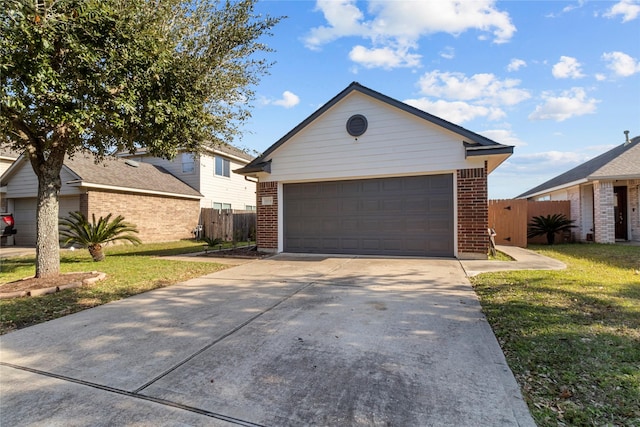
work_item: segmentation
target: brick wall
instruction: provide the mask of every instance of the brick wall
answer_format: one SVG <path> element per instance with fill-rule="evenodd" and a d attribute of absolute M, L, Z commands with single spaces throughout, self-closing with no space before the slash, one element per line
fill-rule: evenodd
<path fill-rule="evenodd" d="M 277 182 L 259 182 L 257 185 L 257 245 L 260 250 L 271 252 L 276 252 L 278 247 L 278 205 Z M 263 203 L 271 201 L 271 204 Z"/>
<path fill-rule="evenodd" d="M 599 243 L 615 243 L 614 203 L 614 194 L 612 182 L 594 181 L 594 232 L 595 236 L 594 240 Z"/>
<path fill-rule="evenodd" d="M 134 193 L 93 190 L 80 197 L 80 209 L 91 221 L 91 215 L 95 213 L 96 218 L 112 213 L 112 219 L 119 215 L 123 216 L 125 221 L 134 224 L 139 231 L 137 236 L 145 243 L 151 242 L 174 241 L 193 237 L 192 231 L 198 223 L 200 211 L 200 203 L 198 199 L 184 199 Z"/>
<path fill-rule="evenodd" d="M 631 228 L 631 234 L 630 239 L 636 241 L 640 241 L 640 181 L 636 181 L 634 182 L 630 182 L 628 187 L 629 207 L 628 217 L 630 218 Z"/>
<path fill-rule="evenodd" d="M 489 239 L 487 231 L 488 225 L 488 209 L 487 172 L 486 163 L 484 168 L 457 170 L 457 179 L 458 237 L 458 258 L 487 258 Z"/>

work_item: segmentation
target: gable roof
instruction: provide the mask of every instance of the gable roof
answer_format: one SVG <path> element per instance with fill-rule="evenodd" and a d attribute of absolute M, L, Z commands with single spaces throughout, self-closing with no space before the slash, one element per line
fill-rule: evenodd
<path fill-rule="evenodd" d="M 9 146 L 4 145 L 0 145 L 0 158 L 8 160 L 15 160 L 20 156 L 21 152 L 15 150 Z"/>
<path fill-rule="evenodd" d="M 637 136 L 628 143 L 619 145 L 608 151 L 568 171 L 549 180 L 542 184 L 527 191 L 515 198 L 528 198 L 551 190 L 559 189 L 594 180 L 613 179 L 640 179 L 640 136 Z"/>
<path fill-rule="evenodd" d="M 433 115 L 366 87 L 356 82 L 352 82 L 351 84 L 304 120 L 272 145 L 260 156 L 256 158 L 246 166 L 233 171 L 240 174 L 247 174 L 259 172 L 270 172 L 271 162 L 266 160 L 274 151 L 293 137 L 304 128 L 352 92 L 356 91 L 413 115 L 460 135 L 464 142 L 467 156 L 479 156 L 497 154 L 513 154 L 513 146 L 504 145 Z"/>
<path fill-rule="evenodd" d="M 187 198 L 202 198 L 202 194 L 162 168 L 151 164 L 115 158 L 106 158 L 103 162 L 96 164 L 92 155 L 83 153 L 78 153 L 71 157 L 66 157 L 63 167 L 76 179 L 64 183 L 71 186 L 107 189 L 115 191 L 124 191 Z M 3 176 L 3 182 L 21 166 L 30 167 L 26 158 L 22 155 Z"/>
<path fill-rule="evenodd" d="M 215 144 L 204 148 L 204 152 L 222 155 L 243 163 L 248 163 L 255 158 L 254 157 L 241 149 L 228 144 L 217 143 Z M 142 156 L 147 155 L 147 151 L 145 147 L 141 147 L 133 154 L 126 152 L 116 152 L 115 155 L 119 157 L 123 157 Z"/>

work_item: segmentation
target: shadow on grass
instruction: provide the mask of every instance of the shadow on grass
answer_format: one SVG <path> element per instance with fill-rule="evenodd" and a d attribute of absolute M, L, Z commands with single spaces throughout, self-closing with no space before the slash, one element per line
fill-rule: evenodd
<path fill-rule="evenodd" d="M 528 248 L 538 251 L 556 253 L 589 261 L 593 263 L 603 264 L 624 269 L 632 269 L 636 270 L 640 269 L 640 246 L 621 245 L 586 243 L 571 243 L 567 244 L 559 244 L 550 246 L 544 245 L 532 245 Z"/>
<path fill-rule="evenodd" d="M 541 426 L 557 425 L 560 421 L 569 425 L 636 425 L 640 419 L 636 411 L 640 404 L 640 379 L 637 368 L 640 364 L 640 312 L 639 283 L 613 284 L 606 288 L 598 281 L 580 281 L 563 278 L 556 281 L 553 273 L 541 273 L 535 277 L 523 277 L 511 276 L 506 279 L 479 279 L 475 286 L 485 313 L 502 346 L 510 366 L 516 376 L 536 421 Z"/>

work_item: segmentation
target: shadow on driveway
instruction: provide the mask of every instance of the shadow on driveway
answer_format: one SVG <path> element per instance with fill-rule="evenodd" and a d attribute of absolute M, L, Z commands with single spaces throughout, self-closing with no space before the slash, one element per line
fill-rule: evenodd
<path fill-rule="evenodd" d="M 8 425 L 52 424 L 67 425 L 249 425 L 253 426 L 358 425 L 475 425 L 534 426 L 518 388 L 460 264 L 454 260 L 307 257 L 292 260 L 283 255 L 247 263 L 177 285 L 161 289 L 0 336 L 1 418 Z"/>

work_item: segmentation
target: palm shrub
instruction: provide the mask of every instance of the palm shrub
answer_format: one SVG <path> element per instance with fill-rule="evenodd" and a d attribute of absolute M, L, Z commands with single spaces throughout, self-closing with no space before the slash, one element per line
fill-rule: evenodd
<path fill-rule="evenodd" d="M 77 244 L 84 248 L 87 248 L 94 261 L 101 261 L 105 259 L 105 255 L 103 249 L 104 245 L 118 240 L 127 241 L 135 245 L 141 243 L 140 239 L 132 233 L 139 233 L 135 225 L 125 222 L 123 217 L 119 215 L 111 221 L 112 214 L 109 214 L 105 217 L 100 217 L 96 223 L 95 214 L 92 214 L 92 220 L 91 224 L 81 212 L 69 212 L 69 218 L 60 218 L 60 232 L 61 242 L 64 246 Z"/>
<path fill-rule="evenodd" d="M 553 245 L 555 241 L 555 233 L 567 231 L 577 226 L 573 225 L 574 220 L 570 220 L 563 214 L 552 214 L 554 215 L 538 216 L 532 218 L 532 222 L 528 224 L 528 232 L 527 237 L 529 238 L 544 235 L 546 235 L 547 242 L 549 245 Z"/>

